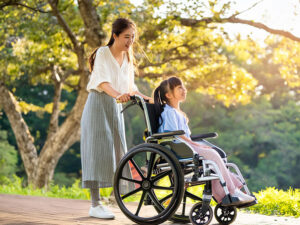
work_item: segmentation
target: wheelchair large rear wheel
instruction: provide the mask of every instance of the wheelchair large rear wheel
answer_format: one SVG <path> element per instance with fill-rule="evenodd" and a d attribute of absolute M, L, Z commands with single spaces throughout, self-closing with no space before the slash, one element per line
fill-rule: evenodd
<path fill-rule="evenodd" d="M 159 145 L 153 144 L 142 144 L 130 150 L 121 160 L 116 170 L 114 178 L 114 191 L 117 204 L 123 213 L 131 220 L 140 224 L 157 224 L 162 223 L 171 217 L 180 205 L 184 192 L 184 177 L 179 163 L 175 156 L 167 149 Z M 171 181 L 169 176 L 173 177 Z M 158 165 L 164 165 L 159 167 Z"/>

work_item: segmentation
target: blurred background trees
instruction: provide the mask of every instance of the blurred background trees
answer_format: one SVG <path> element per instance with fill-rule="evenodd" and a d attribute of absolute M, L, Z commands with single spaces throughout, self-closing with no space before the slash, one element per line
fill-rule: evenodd
<path fill-rule="evenodd" d="M 135 47 L 136 57 L 138 61 L 139 76 L 136 80 L 141 91 L 150 96 L 155 85 L 167 76 L 175 75 L 181 77 L 189 90 L 187 101 L 183 105 L 183 109 L 190 118 L 190 125 L 193 133 L 218 132 L 220 137 L 211 141 L 222 147 L 229 154 L 229 159 L 237 163 L 244 173 L 252 189 L 257 190 L 269 186 L 275 186 L 279 188 L 300 187 L 300 178 L 297 172 L 300 168 L 299 76 L 300 61 L 298 55 L 300 50 L 299 39 L 291 33 L 262 26 L 259 22 L 250 24 L 247 20 L 241 20 L 244 11 L 235 12 L 233 1 L 188 1 L 188 3 L 178 1 L 149 0 L 137 6 L 128 1 L 73 1 L 69 0 L 49 1 L 35 0 L 25 1 L 0 0 L 0 83 L 2 111 L 0 125 L 0 169 L 0 176 L 8 176 L 15 173 L 20 176 L 27 177 L 30 171 L 45 171 L 31 173 L 40 175 L 40 181 L 28 181 L 42 187 L 54 178 L 54 182 L 63 185 L 71 185 L 76 178 L 80 178 L 79 121 L 86 95 L 85 87 L 88 80 L 87 58 L 95 47 L 105 44 L 109 36 L 111 24 L 117 17 L 129 17 L 135 21 L 138 27 L 139 39 Z M 141 142 L 145 124 L 139 109 L 135 108 L 126 113 L 127 144 L 129 148 Z M 248 24 L 268 30 L 269 34 L 263 41 L 257 41 L 250 36 L 230 35 L 223 25 L 225 23 L 229 26 L 234 23 Z M 30 168 L 24 164 L 24 156 L 30 152 L 34 167 Z M 18 123 L 29 130 L 19 128 L 11 129 L 12 125 Z M 14 122 L 10 115 L 20 115 L 20 119 Z M 27 141 L 20 141 L 19 134 L 24 134 Z M 12 111 L 7 110 L 8 101 L 14 107 Z M 245 11 L 255 9 L 257 1 Z M 42 162 L 53 162 L 46 167 Z M 54 147 L 49 143 L 58 143 Z"/>

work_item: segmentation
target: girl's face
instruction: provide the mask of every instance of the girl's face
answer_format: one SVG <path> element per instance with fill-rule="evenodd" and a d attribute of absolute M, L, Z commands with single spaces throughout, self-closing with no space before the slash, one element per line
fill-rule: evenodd
<path fill-rule="evenodd" d="M 117 36 L 118 35 L 114 34 L 113 33 L 115 41 L 114 44 L 122 51 L 128 51 L 133 43 L 135 38 L 135 29 L 133 27 L 129 27 Z"/>
<path fill-rule="evenodd" d="M 167 98 L 170 100 L 175 100 L 180 102 L 185 101 L 187 92 L 186 87 L 185 89 L 184 85 L 180 85 L 176 86 L 173 90 L 174 91 L 169 91 L 172 93 L 167 93 Z"/>

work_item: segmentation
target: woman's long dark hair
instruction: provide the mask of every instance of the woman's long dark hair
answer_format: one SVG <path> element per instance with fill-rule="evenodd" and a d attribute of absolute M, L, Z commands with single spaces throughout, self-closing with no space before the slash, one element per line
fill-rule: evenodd
<path fill-rule="evenodd" d="M 169 91 L 173 91 L 175 87 L 182 85 L 182 81 L 179 78 L 175 77 L 170 77 L 170 78 L 161 82 L 159 86 L 155 89 L 154 94 L 154 102 L 156 114 L 156 118 L 160 118 L 160 125 L 162 124 L 163 120 L 161 116 L 161 114 L 164 110 L 165 105 L 169 103 L 167 98 L 166 95 Z"/>
<path fill-rule="evenodd" d="M 116 36 L 119 36 L 122 32 L 130 27 L 134 28 L 136 31 L 136 26 L 134 22 L 132 20 L 125 18 L 117 18 L 112 25 L 112 30 L 110 39 L 107 45 L 105 46 L 112 46 L 115 40 L 113 36 L 113 34 L 116 34 Z M 99 48 L 98 46 L 92 53 L 89 58 L 89 69 L 91 73 L 93 70 L 96 53 Z M 131 47 L 128 54 L 127 52 L 127 55 L 129 62 L 132 60 L 135 66 L 135 60 L 132 48 Z"/>

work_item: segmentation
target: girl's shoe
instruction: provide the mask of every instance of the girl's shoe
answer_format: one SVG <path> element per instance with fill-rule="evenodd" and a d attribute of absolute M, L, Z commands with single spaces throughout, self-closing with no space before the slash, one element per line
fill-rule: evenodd
<path fill-rule="evenodd" d="M 248 195 L 237 189 L 236 189 L 233 195 L 231 196 L 239 199 L 239 201 L 235 202 L 234 201 L 234 205 L 239 205 L 252 202 L 255 201 L 255 198 L 249 195 Z"/>
<path fill-rule="evenodd" d="M 91 207 L 89 211 L 89 216 L 98 218 L 103 219 L 114 219 L 115 217 L 114 215 L 109 209 L 102 205 L 99 205 L 95 207 Z"/>

